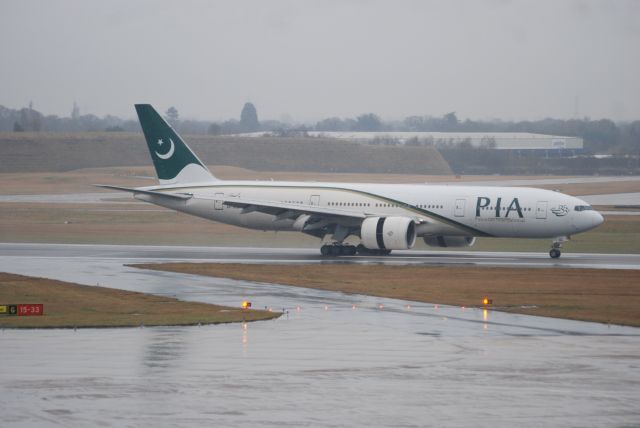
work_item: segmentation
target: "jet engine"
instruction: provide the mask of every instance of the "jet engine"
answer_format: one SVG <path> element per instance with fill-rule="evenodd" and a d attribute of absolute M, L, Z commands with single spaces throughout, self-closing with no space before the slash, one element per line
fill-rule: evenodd
<path fill-rule="evenodd" d="M 415 244 L 416 234 L 415 222 L 410 218 L 406 217 L 369 217 L 363 220 L 361 228 L 361 242 L 364 247 L 373 250 L 381 249 L 394 250 L 403 250 L 412 248 Z"/>
<path fill-rule="evenodd" d="M 475 237 L 461 236 L 423 236 L 424 243 L 430 246 L 437 247 L 470 247 L 474 245 L 476 239 Z"/>

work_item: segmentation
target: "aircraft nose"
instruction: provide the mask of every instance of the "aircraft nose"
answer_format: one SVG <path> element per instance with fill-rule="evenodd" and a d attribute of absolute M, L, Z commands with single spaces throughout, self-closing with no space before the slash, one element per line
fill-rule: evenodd
<path fill-rule="evenodd" d="M 593 227 L 596 227 L 600 225 L 604 222 L 604 218 L 603 217 L 599 212 L 595 211 L 593 211 L 592 221 L 593 223 Z"/>

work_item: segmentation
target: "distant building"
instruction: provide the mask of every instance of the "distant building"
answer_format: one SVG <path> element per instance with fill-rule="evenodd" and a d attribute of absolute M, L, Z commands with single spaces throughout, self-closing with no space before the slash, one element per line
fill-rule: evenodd
<path fill-rule="evenodd" d="M 536 152 L 540 154 L 546 154 L 560 156 L 570 156 L 580 153 L 583 149 L 583 139 L 578 137 L 557 136 L 531 133 L 498 133 L 476 132 L 337 132 L 327 132 L 309 131 L 309 136 L 321 136 L 358 142 L 395 141 L 402 144 L 416 142 L 420 144 L 447 145 L 454 145 L 467 143 L 474 147 L 483 147 L 498 150 L 513 150 L 524 154 Z"/>

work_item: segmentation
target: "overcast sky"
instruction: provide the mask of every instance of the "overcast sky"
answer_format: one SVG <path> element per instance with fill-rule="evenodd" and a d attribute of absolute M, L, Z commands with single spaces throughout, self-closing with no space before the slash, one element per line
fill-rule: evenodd
<path fill-rule="evenodd" d="M 640 0 L 593 1 L 561 0 L 538 1 L 474 0 L 466 1 L 282 0 L 176 1 L 0 0 L 0 105 L 15 108 L 26 106 L 32 99 L 35 108 L 45 113 L 68 116 L 75 100 L 83 113 L 134 117 L 133 103 L 150 102 L 163 111 L 173 104 L 183 117 L 216 120 L 238 117 L 245 101 L 254 102 L 261 118 L 313 121 L 330 116 L 351 117 L 371 111 L 386 119 L 398 119 L 410 115 L 440 115 L 455 110 L 460 118 L 537 119 L 547 117 L 568 118 L 576 115 L 619 120 L 640 119 Z"/>

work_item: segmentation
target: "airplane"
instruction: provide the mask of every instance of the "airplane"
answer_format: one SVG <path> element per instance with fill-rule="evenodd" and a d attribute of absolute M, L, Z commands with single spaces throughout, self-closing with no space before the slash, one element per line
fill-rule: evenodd
<path fill-rule="evenodd" d="M 159 185 L 133 188 L 105 185 L 96 186 L 132 193 L 136 199 L 210 220 L 250 229 L 276 231 L 298 231 L 330 242 L 322 245 L 320 251 L 323 256 L 388 255 L 393 250 L 409 250 L 420 237 L 428 246 L 444 248 L 473 246 L 477 237 L 516 238 L 549 238 L 553 241 L 549 253 L 551 259 L 560 257 L 562 244 L 575 234 L 590 230 L 603 223 L 603 217 L 583 200 L 558 192 L 534 188 L 413 184 L 382 184 L 276 181 L 234 181 L 217 179 L 170 125 L 148 104 L 136 104 L 135 107 L 159 181 Z M 347 243 L 347 238 L 360 240 L 358 246 Z"/>

